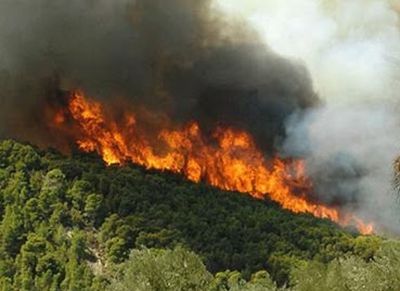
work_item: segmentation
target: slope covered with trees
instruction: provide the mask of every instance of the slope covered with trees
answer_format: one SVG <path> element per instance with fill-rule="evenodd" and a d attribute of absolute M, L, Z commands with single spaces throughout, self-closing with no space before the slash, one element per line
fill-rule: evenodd
<path fill-rule="evenodd" d="M 76 153 L 68 158 L 53 150 L 42 151 L 32 146 L 8 140 L 0 143 L 0 290 L 103 290 L 108 287 L 112 290 L 219 290 L 266 290 L 280 286 L 308 288 L 306 284 L 319 284 L 316 280 L 342 275 L 344 282 L 348 272 L 339 270 L 353 262 L 359 269 L 377 273 L 383 261 L 393 265 L 399 263 L 391 257 L 399 252 L 397 244 L 382 243 L 381 238 L 359 236 L 355 230 L 344 230 L 329 221 L 317 219 L 309 215 L 296 215 L 281 209 L 271 201 L 256 200 L 246 195 L 218 190 L 203 184 L 194 184 L 172 174 L 146 170 L 133 165 L 106 167 L 98 156 Z M 318 277 L 308 275 L 314 271 L 318 269 Z"/>

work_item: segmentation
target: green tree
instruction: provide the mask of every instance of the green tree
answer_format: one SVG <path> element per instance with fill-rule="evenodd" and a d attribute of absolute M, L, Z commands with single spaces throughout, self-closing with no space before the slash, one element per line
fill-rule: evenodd
<path fill-rule="evenodd" d="M 122 266 L 122 271 L 121 276 L 114 279 L 108 289 L 114 291 L 131 291 L 135 290 L 139 291 L 166 290 L 176 291 L 205 290 L 207 289 L 212 279 L 211 275 L 206 269 L 199 257 L 193 253 L 179 247 L 173 250 L 160 250 L 154 249 L 134 250 L 131 255 L 129 260 Z"/>
<path fill-rule="evenodd" d="M 49 171 L 44 178 L 43 184 L 39 196 L 39 205 L 43 213 L 48 217 L 53 210 L 57 202 L 65 196 L 66 185 L 65 176 L 60 169 L 54 169 Z"/>
<path fill-rule="evenodd" d="M 18 206 L 10 205 L 6 205 L 5 211 L 3 219 L 0 228 L 0 246 L 1 252 L 6 255 L 14 257 L 18 254 L 21 246 L 24 240 L 25 235 L 23 224 L 23 216 Z"/>

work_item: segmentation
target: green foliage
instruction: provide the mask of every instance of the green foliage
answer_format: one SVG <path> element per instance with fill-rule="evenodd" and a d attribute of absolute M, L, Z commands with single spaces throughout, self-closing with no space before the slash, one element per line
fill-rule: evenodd
<path fill-rule="evenodd" d="M 291 270 L 295 267 L 301 266 L 306 262 L 303 260 L 301 260 L 295 257 L 292 257 L 288 255 L 282 254 L 273 254 L 268 258 L 269 269 L 271 270 L 271 274 L 277 283 L 277 284 L 281 286 L 288 282 Z"/>
<path fill-rule="evenodd" d="M 18 253 L 21 246 L 24 240 L 24 236 L 23 217 L 21 212 L 19 208 L 15 205 L 6 205 L 0 229 L 1 234 L 0 238 L 1 244 L 0 246 L 1 254 L 6 257 L 15 257 Z"/>
<path fill-rule="evenodd" d="M 132 286 L 129 281 L 134 280 L 156 288 L 169 288 L 166 282 L 170 282 L 178 290 L 201 290 L 207 286 L 216 290 L 276 290 L 275 281 L 280 286 L 301 286 L 300 277 L 293 269 L 320 273 L 321 281 L 329 285 L 328 274 L 347 276 L 341 268 L 350 263 L 340 258 L 346 256 L 356 265 L 388 277 L 382 284 L 397 284 L 398 276 L 393 270 L 380 269 L 384 262 L 396 267 L 397 246 L 381 248 L 382 240 L 376 237 L 360 237 L 353 233 L 349 233 L 329 221 L 315 218 L 309 215 L 296 215 L 282 209 L 273 202 L 256 200 L 246 195 L 218 190 L 203 184 L 190 183 L 173 174 L 145 170 L 137 166 L 107 167 L 96 155 L 78 154 L 72 157 L 65 157 L 53 151 L 43 151 L 11 141 L 2 141 L 0 148 L 0 290 L 103 290 L 111 281 L 114 286 Z M 143 267 L 143 271 L 136 275 L 123 270 L 137 270 Z M 115 275 L 121 263 L 123 267 L 120 276 Z M 158 251 L 146 249 L 139 251 L 142 247 L 164 249 Z M 121 278 L 121 283 L 109 278 Z M 131 259 L 124 264 L 132 251 Z M 175 247 L 181 244 L 185 249 Z M 317 279 L 305 276 L 309 280 Z M 213 279 L 210 274 L 217 274 Z"/>
<path fill-rule="evenodd" d="M 273 291 L 278 290 L 277 286 L 271 279 L 269 275 L 266 271 L 260 271 L 256 273 L 252 276 L 251 280 L 247 282 L 242 276 L 241 272 L 235 271 L 224 271 L 216 274 L 213 280 L 208 288 L 211 291 L 237 291 L 241 290 L 248 291 L 258 291 L 262 290 L 267 291 Z"/>
<path fill-rule="evenodd" d="M 121 276 L 114 279 L 108 289 L 114 291 L 129 291 L 133 290 L 142 291 L 155 291 L 159 290 L 184 291 L 206 290 L 212 280 L 212 276 L 206 269 L 201 260 L 198 256 L 191 252 L 181 248 L 177 248 L 173 250 L 160 250 L 154 249 L 134 250 L 131 255 L 128 261 L 121 266 Z"/>
<path fill-rule="evenodd" d="M 363 258 L 352 256 L 345 258 L 335 260 L 325 265 L 319 262 L 310 262 L 301 268 L 293 271 L 292 278 L 294 285 L 293 291 L 320 291 L 318 290 L 351 291 L 364 290 L 379 291 L 400 290 L 400 275 L 399 271 L 400 265 L 400 243 L 397 241 L 386 241 L 380 248 L 370 262 L 366 262 Z"/>
<path fill-rule="evenodd" d="M 380 247 L 381 245 L 381 241 L 378 237 L 366 236 L 360 236 L 355 239 L 354 246 L 354 253 L 358 256 L 362 258 L 367 261 L 372 259 L 375 254 Z"/>

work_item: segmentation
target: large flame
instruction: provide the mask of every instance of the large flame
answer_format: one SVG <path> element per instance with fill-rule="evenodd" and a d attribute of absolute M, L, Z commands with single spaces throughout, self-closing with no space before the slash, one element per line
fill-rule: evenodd
<path fill-rule="evenodd" d="M 107 164 L 119 164 L 129 161 L 152 169 L 167 170 L 182 174 L 192 181 L 196 182 L 203 181 L 222 189 L 243 192 L 258 198 L 266 196 L 280 204 L 284 208 L 297 213 L 310 213 L 317 217 L 329 219 L 343 225 L 355 225 L 362 234 L 369 234 L 373 232 L 373 224 L 366 224 L 360 219 L 350 213 L 343 213 L 336 208 L 329 207 L 309 201 L 306 194 L 312 192 L 312 184 L 305 174 L 304 163 L 300 160 L 290 160 L 275 158 L 266 160 L 263 154 L 258 150 L 252 137 L 244 131 L 219 127 L 212 134 L 212 139 L 204 137 L 198 124 L 194 121 L 179 129 L 162 129 L 155 138 L 147 137 L 138 130 L 137 121 L 133 113 L 125 113 L 118 121 L 107 114 L 102 104 L 85 97 L 82 92 L 76 91 L 70 96 L 68 109 L 56 113 L 53 120 L 57 127 L 65 123 L 67 113 L 78 126 L 78 138 L 77 143 L 83 151 L 97 151 Z"/>

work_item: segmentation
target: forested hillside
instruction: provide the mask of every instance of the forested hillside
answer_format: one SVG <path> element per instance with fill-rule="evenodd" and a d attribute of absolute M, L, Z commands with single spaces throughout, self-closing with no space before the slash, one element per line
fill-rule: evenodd
<path fill-rule="evenodd" d="M 356 290 L 360 286 L 367 286 L 365 290 L 399 290 L 393 286 L 400 286 L 400 276 L 396 273 L 400 265 L 399 244 L 373 236 L 359 236 L 354 229 L 343 229 L 329 221 L 315 218 L 309 215 L 296 215 L 281 209 L 269 200 L 260 201 L 243 194 L 221 191 L 203 184 L 194 184 L 172 174 L 150 171 L 133 165 L 106 167 L 100 158 L 94 155 L 76 153 L 66 157 L 53 150 L 42 151 L 31 146 L 7 140 L 0 143 L 0 290 L 136 290 L 273 290 L 277 286 L 305 290 L 332 290 L 334 284 L 342 284 L 335 290 Z M 317 286 L 326 286 L 321 289 L 311 289 Z"/>

